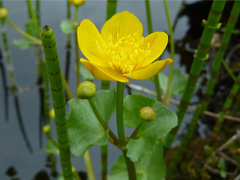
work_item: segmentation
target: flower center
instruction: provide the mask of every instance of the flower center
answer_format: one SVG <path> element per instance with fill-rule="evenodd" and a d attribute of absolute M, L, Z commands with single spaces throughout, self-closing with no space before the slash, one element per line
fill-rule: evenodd
<path fill-rule="evenodd" d="M 109 66 L 113 69 L 123 74 L 130 73 L 133 71 L 136 66 L 140 63 L 142 63 L 146 56 L 148 56 L 150 52 L 149 48 L 150 46 L 149 42 L 143 50 L 142 46 L 144 41 L 144 38 L 139 39 L 137 33 L 133 34 L 135 35 L 129 35 L 124 37 L 118 38 L 114 43 L 112 36 L 109 36 L 106 49 L 103 53 L 107 61 Z"/>

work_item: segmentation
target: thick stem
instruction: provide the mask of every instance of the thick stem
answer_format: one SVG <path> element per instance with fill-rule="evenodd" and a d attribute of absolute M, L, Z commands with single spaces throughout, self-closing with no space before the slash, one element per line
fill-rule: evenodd
<path fill-rule="evenodd" d="M 126 143 L 124 127 L 123 118 L 123 106 L 124 88 L 124 83 L 120 82 L 117 82 L 117 109 L 116 113 L 117 117 L 117 127 L 119 139 L 119 142 L 123 150 L 122 151 L 126 161 L 128 172 L 129 180 L 136 180 L 136 175 L 135 166 L 133 162 L 126 156 L 127 151 L 126 148 Z"/>
<path fill-rule="evenodd" d="M 102 180 L 107 180 L 108 161 L 108 144 L 101 146 L 101 174 Z M 111 18 L 115 13 L 116 15 L 117 5 L 117 0 L 107 0 L 107 6 L 106 17 L 106 21 Z M 104 80 L 102 80 L 101 83 L 101 89 L 109 89 L 110 87 L 110 81 Z"/>
<path fill-rule="evenodd" d="M 208 53 L 211 42 L 211 40 L 214 34 L 216 29 L 219 28 L 219 22 L 223 8 L 224 8 L 226 1 L 220 1 L 214 0 L 211 9 L 209 13 L 208 19 L 201 37 L 199 45 L 195 55 L 194 56 L 194 60 L 191 67 L 190 73 L 185 90 L 181 99 L 180 106 L 179 104 L 177 112 L 178 120 L 178 126 L 172 129 L 172 131 L 167 135 L 166 142 L 167 147 L 171 146 L 172 143 L 180 125 L 184 117 L 189 103 L 191 99 L 193 94 L 199 77 L 203 66 L 204 65 L 204 61 L 208 59 Z"/>
<path fill-rule="evenodd" d="M 123 119 L 123 105 L 124 89 L 124 83 L 120 82 L 117 82 L 117 107 L 116 105 L 117 109 L 116 111 L 117 119 L 117 127 L 119 139 L 119 142 L 122 147 L 125 148 L 126 143 L 125 134 Z"/>
<path fill-rule="evenodd" d="M 73 180 L 71 159 L 69 147 L 69 142 L 67 130 L 68 129 L 66 115 L 66 107 L 64 91 L 62 81 L 62 76 L 56 44 L 55 35 L 50 27 L 46 26 L 43 29 L 42 33 L 43 39 L 42 37 L 43 46 L 45 54 L 47 69 L 49 77 L 51 87 L 51 91 L 53 100 L 53 104 L 55 113 L 55 121 L 57 133 L 58 145 L 60 153 L 60 160 L 62 168 L 63 174 L 65 180 Z"/>

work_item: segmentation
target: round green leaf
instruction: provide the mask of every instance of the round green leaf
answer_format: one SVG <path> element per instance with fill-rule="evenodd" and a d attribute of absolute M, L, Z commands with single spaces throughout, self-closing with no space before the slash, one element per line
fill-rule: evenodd
<path fill-rule="evenodd" d="M 74 29 L 73 27 L 73 24 L 70 20 L 66 19 L 68 20 L 63 20 L 60 25 L 60 27 L 63 33 L 68 34 L 70 34 L 76 31 Z"/>
<path fill-rule="evenodd" d="M 135 165 L 137 177 L 138 180 L 152 180 L 154 179 L 161 180 L 164 178 L 165 172 L 165 166 L 164 161 L 162 157 L 163 150 L 161 140 L 155 147 L 153 151 L 154 152 L 144 154 L 142 158 L 139 162 L 135 162 Z M 110 180 L 119 180 L 128 179 L 128 173 L 126 164 L 125 160 L 123 156 L 120 156 L 115 162 L 111 170 L 110 174 L 108 178 Z"/>
<path fill-rule="evenodd" d="M 93 112 L 88 100 L 81 100 L 73 99 L 68 102 L 70 105 L 70 113 L 68 119 L 68 123 L 69 127 L 68 131 L 69 135 L 69 142 L 72 153 L 77 156 L 83 156 L 86 150 L 93 145 L 103 145 L 107 144 L 108 140 L 108 131 L 105 131 Z M 115 88 L 111 90 L 103 90 L 97 92 L 93 99 L 101 115 L 105 121 L 109 120 L 116 108 L 111 104 L 116 104 L 116 93 Z"/>
<path fill-rule="evenodd" d="M 171 85 L 170 92 L 170 96 L 178 94 L 181 94 L 184 90 L 187 82 L 188 76 L 189 75 L 182 74 L 180 69 L 174 69 L 173 72 L 172 80 Z M 168 75 L 167 77 L 163 72 L 159 73 L 159 79 L 161 86 L 162 91 L 163 89 L 164 94 L 166 94 L 166 92 L 168 81 Z"/>
<path fill-rule="evenodd" d="M 137 127 L 142 121 L 139 115 L 139 111 L 142 107 L 149 106 L 153 108 L 156 113 L 156 119 L 152 122 L 144 122 L 139 130 L 138 129 L 137 139 L 130 139 L 127 145 L 127 155 L 132 161 L 136 162 L 140 160 L 145 153 L 152 152 L 157 143 L 159 139 L 164 137 L 171 129 L 177 125 L 177 118 L 176 114 L 155 99 L 147 97 L 143 95 L 139 94 L 132 94 L 131 96 L 127 96 L 124 101 L 124 121 L 127 127 Z"/>

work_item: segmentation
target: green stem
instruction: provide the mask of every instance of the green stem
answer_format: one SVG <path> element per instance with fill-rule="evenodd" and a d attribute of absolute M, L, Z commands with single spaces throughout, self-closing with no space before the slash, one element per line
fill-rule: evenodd
<path fill-rule="evenodd" d="M 40 26 L 40 0 L 36 0 L 36 18 L 38 26 L 39 28 Z"/>
<path fill-rule="evenodd" d="M 34 25 L 35 33 L 36 31 L 38 39 L 41 39 L 39 26 L 40 22 L 39 6 L 39 0 L 36 3 L 36 8 L 37 8 L 36 12 L 38 13 L 38 19 L 37 19 L 33 10 L 33 9 L 31 1 L 27 1 L 28 10 L 29 18 L 33 21 Z M 42 68 L 45 68 L 41 66 L 42 57 L 42 51 L 41 46 L 35 45 L 35 53 L 37 57 L 37 66 L 38 68 L 37 73 L 38 81 L 37 79 L 37 83 L 39 86 L 42 82 L 42 73 L 46 71 L 42 70 Z M 44 73 L 43 76 L 45 76 Z M 45 94 L 45 89 L 44 92 Z"/>
<path fill-rule="evenodd" d="M 147 17 L 148 29 L 148 33 L 151 34 L 153 32 L 152 21 L 151 15 L 150 2 L 149 0 L 145 0 L 145 4 Z M 154 82 L 156 90 L 158 102 L 159 100 L 161 103 L 162 99 L 161 94 L 161 89 L 159 79 L 158 74 L 154 76 Z"/>
<path fill-rule="evenodd" d="M 71 91 L 65 78 L 63 75 L 62 73 L 62 75 L 63 85 L 67 94 L 68 98 L 71 99 L 73 98 L 72 92 Z"/>
<path fill-rule="evenodd" d="M 214 34 L 216 29 L 220 27 L 218 23 L 220 19 L 222 11 L 226 2 L 227 1 L 220 1 L 214 0 L 206 24 L 200 40 L 200 44 L 199 45 L 190 70 L 190 74 L 179 106 L 178 107 L 177 113 L 178 119 L 178 126 L 173 129 L 172 130 L 167 136 L 166 138 L 165 147 L 169 148 L 171 145 L 177 133 L 179 127 L 183 119 L 190 101 L 194 92 L 197 82 L 199 76 L 201 72 L 202 68 L 204 64 L 204 61 L 208 59 L 208 53 L 212 38 Z"/>
<path fill-rule="evenodd" d="M 137 126 L 133 132 L 130 137 L 132 139 L 137 138 L 138 132 L 141 127 L 142 127 L 143 123 L 143 122 L 144 121 L 140 122 L 138 126 Z"/>
<path fill-rule="evenodd" d="M 123 155 L 124 155 L 127 166 L 128 172 L 129 180 L 136 180 L 136 175 L 135 166 L 133 162 L 126 156 L 127 151 L 126 148 L 126 143 L 124 127 L 123 118 L 123 106 L 124 88 L 124 83 L 120 82 L 117 82 L 117 108 L 116 112 L 117 120 L 117 127 L 119 139 L 119 142 L 122 148 Z"/>
<path fill-rule="evenodd" d="M 110 19 L 115 13 L 116 15 L 117 5 L 117 0 L 107 0 L 107 7 L 106 20 Z"/>
<path fill-rule="evenodd" d="M 231 114 L 232 116 L 236 116 L 238 111 L 240 108 L 240 92 L 238 92 L 235 102 L 233 106 Z"/>
<path fill-rule="evenodd" d="M 1 20 L 1 24 L 2 36 L 4 47 L 5 54 L 6 58 L 6 63 L 8 74 L 10 80 L 11 86 L 11 90 L 12 92 L 16 92 L 18 90 L 17 87 L 16 80 L 14 74 L 14 70 L 10 54 L 9 49 L 8 43 L 6 30 L 5 28 L 5 24 L 4 22 L 6 21 Z"/>
<path fill-rule="evenodd" d="M 160 81 L 159 83 L 159 78 L 158 74 L 154 76 L 154 81 L 157 95 L 157 100 L 161 102 L 162 102 L 161 92 Z"/>
<path fill-rule="evenodd" d="M 93 171 L 94 173 L 91 161 L 90 152 L 88 151 L 86 151 L 84 155 L 84 159 L 87 171 L 88 177 L 89 180 L 95 180 L 95 177 Z"/>
<path fill-rule="evenodd" d="M 226 114 L 230 107 L 231 107 L 235 97 L 236 96 L 238 91 L 239 91 L 240 85 L 240 73 L 239 73 L 237 78 L 233 86 L 232 87 L 230 92 L 225 102 L 221 111 L 218 119 L 213 129 L 213 138 L 215 139 L 219 136 L 219 132 L 222 126 L 222 124 L 224 120 Z"/>
<path fill-rule="evenodd" d="M 31 40 L 37 45 L 42 45 L 42 42 L 38 39 L 37 39 L 30 35 L 26 33 L 13 24 L 10 20 L 6 19 L 4 20 L 13 28 L 18 32 L 27 38 Z"/>
<path fill-rule="evenodd" d="M 173 61 L 173 63 L 171 63 L 170 68 L 168 79 L 168 82 L 166 92 L 164 99 L 164 103 L 167 107 L 168 106 L 170 99 L 171 98 L 169 93 L 170 91 L 171 85 L 173 74 L 174 65 L 174 61 L 175 47 L 174 42 L 173 31 L 171 23 L 170 15 L 168 9 L 167 0 L 164 0 L 164 5 L 166 13 L 168 25 L 170 36 L 170 48 L 171 58 Z"/>
<path fill-rule="evenodd" d="M 45 54 L 47 69 L 49 76 L 50 83 L 54 109 L 55 113 L 55 121 L 57 132 L 58 145 L 60 153 L 60 160 L 62 168 L 63 174 L 65 180 L 73 180 L 71 159 L 69 147 L 68 133 L 67 131 L 68 129 L 66 115 L 66 106 L 63 86 L 62 83 L 62 77 L 57 49 L 55 37 L 55 35 L 50 27 L 46 26 L 45 26 L 42 31 L 42 41 Z"/>
<path fill-rule="evenodd" d="M 236 81 L 236 77 L 235 76 L 228 65 L 227 64 L 222 58 L 222 61 L 221 61 L 227 71 L 233 80 Z"/>
<path fill-rule="evenodd" d="M 76 167 L 72 167 L 73 174 L 74 180 L 81 180 L 81 179 L 78 173 L 75 168 Z"/>
<path fill-rule="evenodd" d="M 79 68 L 80 70 L 79 66 L 80 62 L 79 64 L 79 51 L 78 42 L 77 33 L 77 29 L 74 30 L 76 30 L 75 33 L 75 45 L 76 61 L 76 76 L 77 86 L 80 82 L 80 72 Z M 77 24 L 78 22 L 78 6 L 75 6 L 75 13 L 74 20 L 74 24 Z"/>
<path fill-rule="evenodd" d="M 117 109 L 116 113 L 117 119 L 117 131 L 118 129 L 119 142 L 122 147 L 125 148 L 126 143 L 125 134 L 123 119 L 123 105 L 124 89 L 124 83 L 120 82 L 117 82 Z"/>
<path fill-rule="evenodd" d="M 126 150 L 122 150 L 125 160 L 127 165 L 128 173 L 129 180 L 137 180 L 136 176 L 136 172 L 134 163 L 129 159 L 131 158 L 128 158 L 126 154 L 127 154 L 127 150 L 125 149 Z"/>
<path fill-rule="evenodd" d="M 188 143 L 192 138 L 194 133 L 195 128 L 197 124 L 198 118 L 201 113 L 202 106 L 200 105 L 199 104 L 194 112 L 192 120 L 190 123 L 188 128 L 186 134 L 185 134 L 180 146 L 178 148 L 176 155 L 175 155 L 173 160 L 170 165 L 170 169 L 168 173 L 167 172 L 167 176 L 170 180 L 170 178 L 174 178 L 172 176 L 174 173 L 176 169 L 178 164 L 181 162 L 183 154 L 187 151 L 186 147 Z"/>
<path fill-rule="evenodd" d="M 50 140 L 56 148 L 59 148 L 57 143 L 52 137 L 50 132 L 47 132 L 46 135 L 49 141 Z"/>
<path fill-rule="evenodd" d="M 103 180 L 107 180 L 108 166 L 108 144 L 101 146 L 101 179 Z M 117 0 L 107 0 L 107 6 L 106 17 L 106 21 L 111 18 L 115 13 L 116 15 L 117 5 Z M 101 89 L 109 89 L 110 87 L 110 81 L 104 80 L 102 80 L 101 83 Z"/>
<path fill-rule="evenodd" d="M 145 0 L 145 4 L 147 17 L 148 29 L 148 33 L 151 34 L 153 32 L 152 21 L 151 15 L 150 2 L 149 0 Z"/>
<path fill-rule="evenodd" d="M 115 141 L 113 142 L 117 144 L 118 143 L 118 139 L 117 138 L 108 126 L 107 124 L 103 119 L 96 106 L 93 99 L 91 98 L 87 100 L 90 102 L 88 103 L 92 106 L 91 107 L 100 123 L 106 131 L 109 130 L 109 133 L 110 137 Z"/>
<path fill-rule="evenodd" d="M 185 1 L 187 0 L 182 0 L 182 2 L 180 6 L 178 11 L 177 16 L 175 19 L 172 27 L 173 31 L 174 31 L 178 21 L 180 17 L 180 15 L 183 10 L 185 6 Z"/>
<path fill-rule="evenodd" d="M 45 61 L 41 61 L 42 68 L 40 68 L 44 71 L 42 72 L 44 76 L 43 75 L 44 81 L 44 108 L 45 122 L 46 124 L 50 124 L 49 108 L 49 84 L 47 72 L 46 65 Z"/>
<path fill-rule="evenodd" d="M 33 8 L 31 0 L 27 0 L 28 8 L 29 8 L 29 12 L 31 15 L 31 17 L 33 21 L 35 30 L 37 34 L 37 36 L 40 40 L 42 37 L 41 36 L 40 27 L 39 29 L 39 24 L 34 11 Z"/>

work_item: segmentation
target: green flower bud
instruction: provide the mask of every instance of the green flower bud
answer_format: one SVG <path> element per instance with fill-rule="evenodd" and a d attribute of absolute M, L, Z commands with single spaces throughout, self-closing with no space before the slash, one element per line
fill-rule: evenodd
<path fill-rule="evenodd" d="M 77 89 L 77 97 L 81 99 L 88 99 L 93 97 L 94 95 L 95 97 L 96 91 L 96 85 L 93 83 L 89 81 L 85 81 L 81 83 L 80 83 Z"/>
<path fill-rule="evenodd" d="M 53 107 L 49 112 L 49 114 L 50 118 L 55 119 L 55 112 Z"/>
<path fill-rule="evenodd" d="M 42 129 L 44 133 L 49 133 L 51 129 L 50 125 L 44 125 Z"/>
<path fill-rule="evenodd" d="M 85 4 L 85 0 L 69 0 L 69 3 L 75 6 L 80 6 L 84 4 Z"/>
<path fill-rule="evenodd" d="M 79 24 L 77 22 L 73 22 L 73 28 L 76 29 L 78 28 Z"/>
<path fill-rule="evenodd" d="M 156 114 L 154 110 L 153 109 L 153 108 L 147 106 L 142 108 L 141 108 L 139 112 L 140 112 L 140 117 L 145 121 L 150 122 L 155 120 L 156 116 Z"/>
<path fill-rule="evenodd" d="M 3 20 L 7 18 L 8 12 L 6 9 L 2 8 L 0 8 L 0 20 Z"/>

